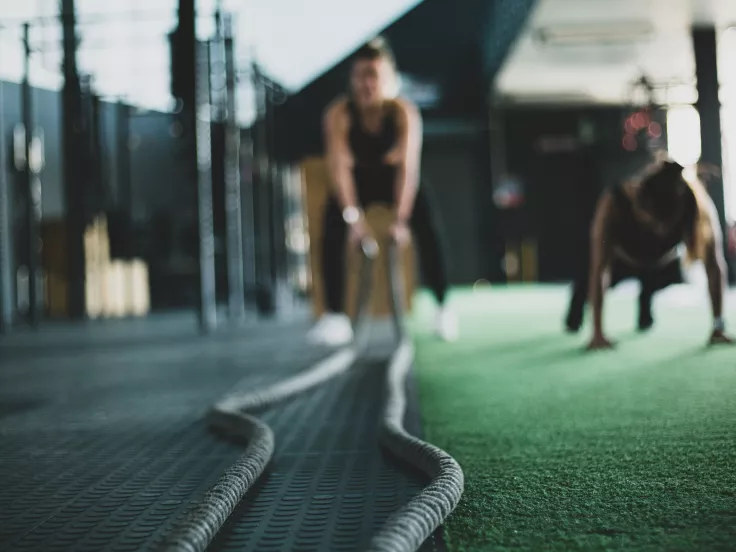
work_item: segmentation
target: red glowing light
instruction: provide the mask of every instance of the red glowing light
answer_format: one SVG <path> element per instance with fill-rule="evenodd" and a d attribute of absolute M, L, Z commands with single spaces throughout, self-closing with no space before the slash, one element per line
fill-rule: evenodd
<path fill-rule="evenodd" d="M 628 134 L 624 136 L 622 141 L 622 145 L 625 150 L 632 152 L 637 149 L 637 143 L 635 138 L 632 134 Z"/>
<path fill-rule="evenodd" d="M 662 134 L 662 128 L 660 124 L 656 122 L 651 122 L 648 128 L 648 131 L 649 135 L 653 138 L 659 138 Z"/>
<path fill-rule="evenodd" d="M 638 130 L 643 128 L 647 126 L 648 122 L 648 117 L 643 113 L 640 112 L 635 114 L 633 118 L 633 122 L 634 128 Z"/>

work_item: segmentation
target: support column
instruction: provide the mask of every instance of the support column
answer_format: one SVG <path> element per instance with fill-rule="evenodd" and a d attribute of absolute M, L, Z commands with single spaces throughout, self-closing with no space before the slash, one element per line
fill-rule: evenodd
<path fill-rule="evenodd" d="M 244 231 L 243 242 L 244 278 L 248 307 L 251 311 L 255 305 L 258 287 L 257 256 L 257 241 L 256 200 L 254 175 L 256 170 L 255 152 L 253 143 L 254 125 L 242 130 L 240 134 L 241 147 L 240 154 L 240 161 L 242 184 L 241 196 L 242 216 L 241 220 Z"/>
<path fill-rule="evenodd" d="M 255 212 L 256 218 L 256 277 L 257 281 L 256 302 L 259 313 L 263 315 L 271 315 L 275 313 L 274 250 L 273 226 L 272 222 L 273 206 L 272 167 L 269 156 L 268 145 L 268 130 L 267 126 L 268 108 L 267 87 L 263 76 L 258 65 L 254 63 L 252 67 L 256 97 L 257 117 L 253 125 L 254 133 L 254 169 L 256 176 L 254 194 L 256 208 Z"/>
<path fill-rule="evenodd" d="M 211 160 L 211 114 L 209 49 L 207 44 L 195 42 L 196 50 L 195 103 L 196 125 L 196 138 L 195 143 L 197 166 L 197 203 L 199 238 L 200 323 L 202 332 L 212 332 L 217 325 L 214 218 L 213 211 Z"/>
<path fill-rule="evenodd" d="M 701 146 L 701 162 L 722 168 L 722 139 L 717 58 L 717 37 L 715 29 L 710 27 L 692 29 L 692 37 L 696 69 L 698 99 L 696 105 L 700 118 Z M 722 176 L 718 173 L 708 180 L 708 190 L 715 204 L 719 218 L 719 222 L 725 234 L 726 226 L 724 186 Z M 724 251 L 727 246 L 726 240 L 724 240 Z"/>
<path fill-rule="evenodd" d="M 4 118 L 4 83 L 0 80 L 0 333 L 7 333 L 11 330 L 13 321 L 13 306 L 12 265 L 13 261 L 12 252 L 10 213 L 10 197 L 7 176 L 6 130 Z"/>
<path fill-rule="evenodd" d="M 172 86 L 182 105 L 180 119 L 183 129 L 183 141 L 188 154 L 184 157 L 191 160 L 191 174 L 195 175 L 199 246 L 199 270 L 198 274 L 199 304 L 198 312 L 201 332 L 207 333 L 215 329 L 217 322 L 216 299 L 211 164 L 211 142 L 209 62 L 208 45 L 198 43 L 196 37 L 196 19 L 195 0 L 179 0 L 178 15 L 178 26 L 172 38 L 173 55 Z"/>
<path fill-rule="evenodd" d="M 244 262 L 243 255 L 243 243 L 241 199 L 240 164 L 240 130 L 237 123 L 236 78 L 232 17 L 227 13 L 224 18 L 224 37 L 226 93 L 225 138 L 225 213 L 226 217 L 229 314 L 232 321 L 241 323 L 245 318 Z"/>
<path fill-rule="evenodd" d="M 116 153 L 117 161 L 116 165 L 117 171 L 117 206 L 127 214 L 132 215 L 133 200 L 131 176 L 130 133 L 130 107 L 122 101 L 119 101 L 116 106 Z"/>
<path fill-rule="evenodd" d="M 121 254 L 124 258 L 131 259 L 136 256 L 138 251 L 136 242 L 133 208 L 134 201 L 131 174 L 130 129 L 131 108 L 125 102 L 119 101 L 116 106 L 116 137 L 115 141 L 117 182 L 115 209 L 117 213 L 122 250 Z"/>
<path fill-rule="evenodd" d="M 32 142 L 34 137 L 33 106 L 32 92 L 30 82 L 30 25 L 25 23 L 23 38 L 25 59 L 24 64 L 24 75 L 21 87 L 21 102 L 23 137 L 23 153 L 22 186 L 25 197 L 25 259 L 28 271 L 28 287 L 29 291 L 28 320 L 33 329 L 38 326 L 40 313 L 39 290 L 39 276 L 40 242 L 39 229 L 41 214 L 40 196 L 41 190 L 40 183 L 33 169 L 32 148 Z"/>
<path fill-rule="evenodd" d="M 84 204 L 86 193 L 84 166 L 85 161 L 83 139 L 84 126 L 82 107 L 81 86 L 76 61 L 77 40 L 76 31 L 75 6 L 74 0 L 61 0 L 61 20 L 63 32 L 63 43 L 64 59 L 63 63 L 64 83 L 62 94 L 62 150 L 63 154 L 65 206 L 67 228 L 69 309 L 69 318 L 82 320 L 86 314 L 84 233 L 86 218 Z"/>

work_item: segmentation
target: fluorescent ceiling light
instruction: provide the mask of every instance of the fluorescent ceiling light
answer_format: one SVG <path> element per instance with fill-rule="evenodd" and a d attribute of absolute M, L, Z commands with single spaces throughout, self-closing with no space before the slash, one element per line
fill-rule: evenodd
<path fill-rule="evenodd" d="M 552 92 L 523 92 L 511 93 L 502 91 L 497 99 L 500 104 L 530 105 L 555 104 L 586 104 L 595 102 L 596 98 L 591 94 L 583 92 L 562 91 Z"/>
<path fill-rule="evenodd" d="M 569 45 L 599 43 L 621 43 L 646 40 L 652 37 L 654 30 L 650 22 L 640 21 L 624 21 L 615 23 L 597 24 L 559 25 L 539 28 L 532 32 L 537 41 L 547 45 Z"/>

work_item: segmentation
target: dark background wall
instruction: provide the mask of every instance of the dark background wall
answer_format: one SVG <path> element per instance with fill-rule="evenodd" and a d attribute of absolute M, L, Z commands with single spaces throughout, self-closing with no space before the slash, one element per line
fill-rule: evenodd
<path fill-rule="evenodd" d="M 138 113 L 134 111 L 129 121 L 131 142 L 130 153 L 132 193 L 136 201 L 136 218 L 147 219 L 152 211 L 174 212 L 185 218 L 194 216 L 193 203 L 194 190 L 185 184 L 189 177 L 180 166 L 181 152 L 178 139 L 172 134 L 172 117 L 167 114 L 147 111 Z M 47 219 L 59 219 L 64 217 L 60 124 L 61 96 L 57 91 L 33 89 L 32 94 L 35 125 L 43 130 L 45 138 L 45 167 L 42 174 L 43 216 Z M 101 186 L 105 189 L 105 206 L 113 207 L 119 200 L 118 164 L 120 156 L 116 148 L 119 121 L 116 116 L 116 104 L 102 101 L 100 112 L 102 180 Z M 4 90 L 3 118 L 5 127 L 0 129 L 6 136 L 9 151 L 8 177 L 13 185 L 17 179 L 12 163 L 12 140 L 14 126 L 21 122 L 21 107 L 20 84 L 3 82 Z"/>
<path fill-rule="evenodd" d="M 172 274 L 181 277 L 179 289 L 193 288 L 192 282 L 196 274 L 196 219 L 193 178 L 184 167 L 181 144 L 173 132 L 173 119 L 169 114 L 131 111 L 128 119 L 129 141 L 120 148 L 119 126 L 127 123 L 118 116 L 118 107 L 115 103 L 99 102 L 99 172 L 95 172 L 92 162 L 88 163 L 88 206 L 93 214 L 107 214 L 113 256 L 120 252 L 145 258 L 151 270 L 152 298 L 155 306 L 184 306 L 197 299 L 193 293 L 178 293 L 170 278 Z M 32 89 L 34 126 L 43 130 L 45 142 L 45 166 L 41 174 L 42 192 L 42 226 L 48 226 L 64 219 L 63 169 L 61 154 L 61 94 L 55 91 Z M 25 194 L 20 188 L 21 180 L 13 165 L 13 129 L 21 120 L 21 87 L 17 84 L 4 82 L 3 129 L 7 146 L 7 178 L 11 194 L 11 217 L 17 250 L 24 232 Z M 129 163 L 132 209 L 128 209 L 124 199 L 128 196 L 120 179 L 120 164 Z"/>
<path fill-rule="evenodd" d="M 480 214 L 476 206 L 476 185 L 482 181 L 486 170 L 482 154 L 482 133 L 479 131 L 453 135 L 447 134 L 425 136 L 422 165 L 425 180 L 422 185 L 427 188 L 436 214 L 442 228 L 448 260 L 448 276 L 451 284 L 464 284 L 477 277 L 480 271 L 481 260 L 478 253 L 482 248 L 481 237 L 478 230 Z"/>
<path fill-rule="evenodd" d="M 42 203 L 44 217 L 60 218 L 63 214 L 63 192 L 61 183 L 62 173 L 60 145 L 60 96 L 57 92 L 45 90 L 33 89 L 32 94 L 34 114 L 37 128 L 43 129 L 45 142 L 45 159 L 46 163 L 42 180 Z M 21 122 L 21 88 L 19 84 L 3 82 L 4 103 L 0 107 L 3 111 L 4 128 L 0 129 L 5 134 L 8 151 L 8 177 L 12 189 L 17 186 L 16 172 L 13 163 L 13 131 L 16 125 Z"/>
<path fill-rule="evenodd" d="M 509 108 L 503 113 L 507 156 L 507 172 L 520 180 L 525 187 L 526 202 L 521 208 L 500 212 L 500 225 L 505 239 L 531 238 L 537 242 L 539 279 L 547 282 L 571 280 L 587 250 L 589 227 L 597 199 L 603 189 L 623 180 L 638 170 L 652 158 L 645 143 L 641 143 L 635 152 L 628 152 L 622 147 L 623 125 L 630 108 Z M 559 145 L 546 152 L 543 146 L 545 142 Z"/>
<path fill-rule="evenodd" d="M 134 202 L 134 215 L 136 220 L 148 220 L 156 213 L 165 213 L 186 220 L 196 220 L 195 204 L 195 188 L 191 185 L 192 177 L 182 160 L 182 153 L 179 140 L 172 133 L 173 118 L 168 114 L 147 112 L 134 115 L 130 121 L 130 134 L 132 145 L 130 153 L 132 193 Z"/>

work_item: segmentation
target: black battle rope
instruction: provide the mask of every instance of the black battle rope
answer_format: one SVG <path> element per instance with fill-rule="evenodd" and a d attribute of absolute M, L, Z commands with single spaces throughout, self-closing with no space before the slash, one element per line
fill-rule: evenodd
<path fill-rule="evenodd" d="M 358 308 L 354 322 L 356 333 L 353 344 L 336 352 L 306 371 L 259 391 L 227 396 L 215 405 L 209 415 L 210 427 L 233 437 L 247 440 L 248 445 L 242 457 L 222 475 L 216 483 L 188 513 L 175 531 L 166 538 L 161 547 L 163 552 L 203 552 L 249 489 L 262 473 L 273 455 L 275 442 L 272 430 L 265 423 L 245 412 L 260 409 L 305 391 L 349 370 L 360 357 L 367 342 L 369 326 L 364 323 L 373 262 L 378 253 L 378 244 L 371 239 L 362 244 L 363 258 L 359 287 Z M 388 395 L 382 418 L 381 443 L 396 456 L 414 465 L 432 479 L 429 485 L 408 504 L 393 515 L 371 541 L 369 552 L 413 552 L 429 537 L 457 505 L 463 490 L 463 472 L 455 460 L 443 451 L 408 434 L 402 426 L 406 407 L 405 381 L 414 357 L 413 347 L 404 330 L 402 309 L 403 293 L 398 275 L 397 251 L 395 245 L 389 245 L 389 279 L 392 295 L 392 313 L 400 342 L 389 363 L 387 383 Z"/>

